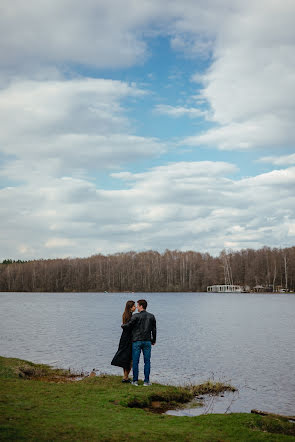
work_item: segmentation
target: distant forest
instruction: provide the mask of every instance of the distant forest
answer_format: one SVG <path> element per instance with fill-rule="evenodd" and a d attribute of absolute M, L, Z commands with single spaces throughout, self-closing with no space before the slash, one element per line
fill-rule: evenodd
<path fill-rule="evenodd" d="M 231 273 L 233 283 L 248 287 L 252 289 L 260 285 L 269 290 L 278 290 L 282 288 L 294 291 L 295 287 L 295 247 L 281 249 L 264 247 L 258 250 L 248 249 L 237 251 L 222 251 L 218 257 L 214 257 L 209 254 L 190 251 L 166 250 L 163 254 L 155 251 L 118 253 L 105 256 L 100 254 L 85 258 L 76 258 L 24 261 L 5 260 L 0 265 L 0 291 L 69 292 L 73 291 L 88 292 L 135 292 L 206 291 L 207 285 L 224 284 L 226 271 Z"/>

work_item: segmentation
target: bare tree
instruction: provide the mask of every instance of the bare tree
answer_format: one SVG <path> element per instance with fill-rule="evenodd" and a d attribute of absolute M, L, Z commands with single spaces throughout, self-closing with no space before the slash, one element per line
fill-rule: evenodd
<path fill-rule="evenodd" d="M 111 255 L 96 255 L 86 258 L 39 260 L 24 262 L 15 262 L 11 260 L 4 260 L 0 267 L 0 291 L 45 291 L 52 292 L 75 291 L 205 291 L 208 285 L 221 284 L 226 281 L 230 284 L 235 283 L 252 287 L 258 284 L 272 286 L 275 290 L 276 284 L 280 284 L 287 289 L 294 290 L 295 286 L 295 247 L 287 248 L 282 250 L 265 247 L 259 250 L 247 249 L 236 251 L 222 251 L 218 257 L 214 257 L 207 253 L 201 253 L 193 251 L 166 250 L 163 254 L 156 251 L 118 253 Z"/>

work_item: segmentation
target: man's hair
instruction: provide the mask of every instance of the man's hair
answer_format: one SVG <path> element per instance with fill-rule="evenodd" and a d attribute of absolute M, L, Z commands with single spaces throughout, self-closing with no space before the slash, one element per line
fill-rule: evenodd
<path fill-rule="evenodd" d="M 145 311 L 147 307 L 147 305 L 148 305 L 146 300 L 144 299 L 140 299 L 142 300 L 138 300 L 137 303 L 141 306 L 142 306 Z"/>

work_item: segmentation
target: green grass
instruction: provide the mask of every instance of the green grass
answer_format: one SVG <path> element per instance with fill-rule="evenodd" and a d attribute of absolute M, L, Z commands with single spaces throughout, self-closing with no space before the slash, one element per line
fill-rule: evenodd
<path fill-rule="evenodd" d="M 93 441 L 264 441 L 295 440 L 295 425 L 278 419 L 249 414 L 207 415 L 196 417 L 178 417 L 159 414 L 148 411 L 153 402 L 160 402 L 161 406 L 184 402 L 192 398 L 193 394 L 191 389 L 156 384 L 147 388 L 122 384 L 119 376 L 100 376 L 73 382 L 66 371 L 54 370 L 47 366 L 38 365 L 25 361 L 0 357 L 0 440 L 23 440 L 40 441 L 44 440 Z"/>

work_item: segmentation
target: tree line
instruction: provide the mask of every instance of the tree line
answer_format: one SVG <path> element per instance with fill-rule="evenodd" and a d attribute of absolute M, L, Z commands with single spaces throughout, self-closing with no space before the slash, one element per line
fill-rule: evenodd
<path fill-rule="evenodd" d="M 225 284 L 225 267 L 230 270 L 234 284 L 248 286 L 252 289 L 259 285 L 269 290 L 275 290 L 281 288 L 294 291 L 295 287 L 295 247 L 281 249 L 264 247 L 258 250 L 246 249 L 238 251 L 223 251 L 216 258 L 207 253 L 201 253 L 194 251 L 167 250 L 162 253 L 154 251 L 118 253 L 109 255 L 98 254 L 88 258 L 44 259 L 28 261 L 14 261 L 6 258 L 0 265 L 0 291 L 71 292 L 69 291 L 84 292 L 90 291 L 97 292 L 135 292 L 206 291 L 208 285 Z"/>

